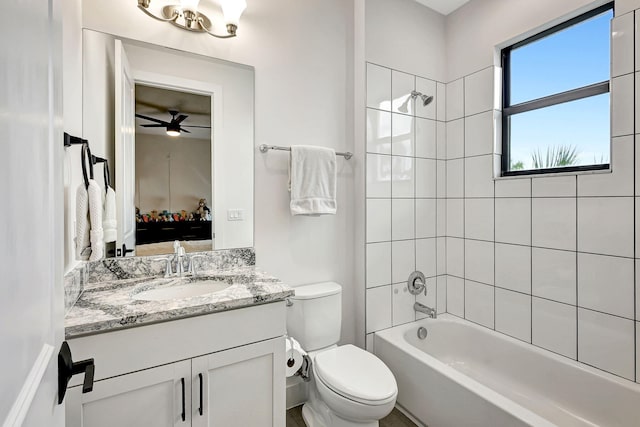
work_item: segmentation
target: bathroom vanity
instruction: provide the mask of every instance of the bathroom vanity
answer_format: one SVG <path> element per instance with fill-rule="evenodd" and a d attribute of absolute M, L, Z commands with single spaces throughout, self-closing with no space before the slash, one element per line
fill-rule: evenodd
<path fill-rule="evenodd" d="M 93 391 L 82 393 L 82 375 L 74 377 L 69 385 L 66 399 L 67 427 L 154 426 L 281 426 L 285 424 L 285 362 L 284 358 L 285 308 L 284 299 L 293 294 L 293 290 L 276 279 L 261 272 L 251 265 L 205 271 L 193 278 L 139 277 L 86 284 L 81 295 L 66 315 L 66 336 L 75 360 L 90 358 L 96 360 Z M 219 286 L 216 292 L 184 297 L 185 289 L 191 290 L 205 286 Z M 98 267 L 120 272 L 114 267 L 119 261 L 102 261 Z"/>

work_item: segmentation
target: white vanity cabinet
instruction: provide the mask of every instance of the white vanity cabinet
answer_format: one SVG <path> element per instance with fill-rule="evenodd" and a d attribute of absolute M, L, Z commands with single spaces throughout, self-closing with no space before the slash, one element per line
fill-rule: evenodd
<path fill-rule="evenodd" d="M 285 425 L 285 358 L 284 349 L 285 313 L 284 302 L 272 303 L 72 339 L 68 340 L 74 359 L 95 358 L 95 379 L 93 392 L 82 394 L 81 377 L 73 378 L 66 399 L 67 427 L 156 427 L 193 426 L 197 427 L 232 426 L 280 427 Z"/>

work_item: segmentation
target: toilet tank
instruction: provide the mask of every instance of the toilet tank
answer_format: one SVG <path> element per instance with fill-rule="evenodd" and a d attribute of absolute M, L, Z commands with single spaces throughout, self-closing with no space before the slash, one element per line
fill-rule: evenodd
<path fill-rule="evenodd" d="M 289 297 L 292 304 L 287 307 L 287 328 L 288 334 L 297 340 L 306 351 L 311 351 L 323 348 L 337 343 L 340 339 L 341 327 L 341 286 L 334 282 L 319 283 L 295 287 L 295 296 Z"/>

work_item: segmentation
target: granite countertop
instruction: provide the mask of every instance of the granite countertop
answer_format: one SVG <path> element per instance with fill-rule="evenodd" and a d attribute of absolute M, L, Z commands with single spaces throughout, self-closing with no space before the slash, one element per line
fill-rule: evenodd
<path fill-rule="evenodd" d="M 65 320 L 65 335 L 67 339 L 182 318 L 208 314 L 233 309 L 282 300 L 294 294 L 294 290 L 277 279 L 251 266 L 242 266 L 233 268 L 203 272 L 193 279 L 191 276 L 166 278 L 150 277 L 108 281 L 87 285 L 75 304 L 67 313 Z M 197 286 L 204 280 L 228 283 L 229 287 L 218 292 L 185 298 L 150 301 L 135 298 L 139 293 L 153 289 L 184 285 Z"/>

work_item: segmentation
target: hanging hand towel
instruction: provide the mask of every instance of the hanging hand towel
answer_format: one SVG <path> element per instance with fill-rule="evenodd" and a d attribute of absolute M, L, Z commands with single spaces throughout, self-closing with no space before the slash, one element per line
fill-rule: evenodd
<path fill-rule="evenodd" d="M 89 213 L 89 205 L 87 188 L 85 187 L 84 183 L 81 183 L 78 188 L 76 194 L 76 233 L 75 242 L 76 260 L 88 260 L 90 253 L 90 226 L 88 217 Z"/>
<path fill-rule="evenodd" d="M 319 215 L 336 213 L 336 186 L 337 178 L 336 157 L 334 149 L 311 146 L 292 146 L 291 151 L 289 169 L 289 189 L 291 193 L 290 208 L 292 215 Z"/>
<path fill-rule="evenodd" d="M 89 217 L 91 228 L 90 230 L 91 254 L 88 261 L 94 261 L 102 259 L 104 255 L 104 247 L 102 221 L 102 190 L 96 181 L 90 178 L 87 193 L 88 191 L 89 209 Z"/>
<path fill-rule="evenodd" d="M 105 198 L 103 222 L 104 242 L 107 243 L 116 241 L 117 235 L 116 203 L 116 195 L 114 190 L 108 185 Z"/>

